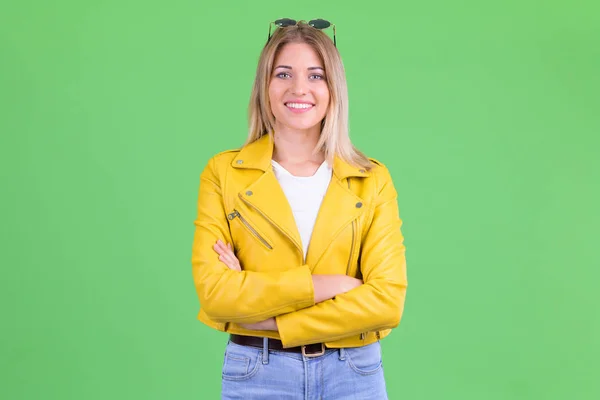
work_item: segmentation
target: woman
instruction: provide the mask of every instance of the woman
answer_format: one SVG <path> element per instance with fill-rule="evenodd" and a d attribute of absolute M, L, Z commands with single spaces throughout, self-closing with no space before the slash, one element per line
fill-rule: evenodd
<path fill-rule="evenodd" d="M 326 21 L 297 22 L 279 19 L 277 28 L 261 52 L 249 109 L 249 137 L 242 149 L 223 152 L 213 157 L 202 172 L 192 258 L 194 280 L 201 307 L 198 318 L 210 327 L 229 333 L 222 373 L 222 398 L 227 399 L 387 399 L 382 364 L 380 341 L 400 322 L 407 284 L 404 247 L 395 189 L 388 171 L 379 161 L 367 158 L 353 147 L 348 137 L 348 102 L 344 68 L 334 42 L 320 29 Z"/>

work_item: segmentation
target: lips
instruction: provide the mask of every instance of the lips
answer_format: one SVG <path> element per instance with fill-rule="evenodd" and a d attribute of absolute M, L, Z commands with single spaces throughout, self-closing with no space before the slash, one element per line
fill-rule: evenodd
<path fill-rule="evenodd" d="M 315 105 L 311 103 L 303 102 L 294 102 L 290 101 L 286 103 L 284 103 L 288 110 L 289 110 L 294 113 L 301 113 L 306 112 L 312 109 Z"/>

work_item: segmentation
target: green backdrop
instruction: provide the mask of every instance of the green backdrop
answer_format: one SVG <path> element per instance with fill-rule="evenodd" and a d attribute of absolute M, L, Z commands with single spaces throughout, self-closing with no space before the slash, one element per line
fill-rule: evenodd
<path fill-rule="evenodd" d="M 197 322 L 198 304 L 191 276 L 191 245 L 200 172 L 211 155 L 241 145 L 246 136 L 246 109 L 257 59 L 267 35 L 268 22 L 281 17 L 329 19 L 337 24 L 338 47 L 345 62 L 350 93 L 351 135 L 358 148 L 388 165 L 397 186 L 407 248 L 409 287 L 402 325 L 383 341 L 385 372 L 391 399 L 600 399 L 600 315 L 598 235 L 600 194 L 600 8 L 595 1 L 372 1 L 236 2 L 108 0 L 94 1 L 3 1 L 0 10 L 1 287 L 2 320 L 0 354 L 3 399 L 218 399 L 225 336 Z"/>

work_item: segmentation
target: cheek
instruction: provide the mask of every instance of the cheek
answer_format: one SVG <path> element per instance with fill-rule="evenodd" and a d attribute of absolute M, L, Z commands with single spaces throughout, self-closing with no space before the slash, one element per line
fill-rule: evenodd
<path fill-rule="evenodd" d="M 273 86 L 275 85 L 271 85 L 269 86 L 268 95 L 272 114 L 276 114 L 278 105 L 279 105 L 281 97 L 281 94 L 277 87 Z"/>
<path fill-rule="evenodd" d="M 327 83 L 322 81 L 318 88 L 317 92 L 319 97 L 321 100 L 322 101 L 328 101 L 330 96 L 330 95 Z"/>
<path fill-rule="evenodd" d="M 285 85 L 282 84 L 281 80 L 273 79 L 269 85 L 268 90 L 270 96 L 274 98 L 281 98 L 284 93 L 286 89 Z"/>
<path fill-rule="evenodd" d="M 319 100 L 323 105 L 328 106 L 330 99 L 330 94 L 328 89 L 326 86 L 320 90 L 318 94 L 319 96 Z"/>
<path fill-rule="evenodd" d="M 272 86 L 270 86 L 268 92 L 268 97 L 271 104 L 273 104 L 276 99 L 276 93 Z"/>

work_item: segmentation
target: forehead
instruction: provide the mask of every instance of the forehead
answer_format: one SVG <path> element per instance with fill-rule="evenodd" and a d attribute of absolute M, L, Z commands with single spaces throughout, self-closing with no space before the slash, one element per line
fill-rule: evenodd
<path fill-rule="evenodd" d="M 317 52 L 309 44 L 303 43 L 288 43 L 280 49 L 274 61 L 274 67 L 283 64 L 298 68 L 307 67 L 323 67 L 323 63 Z"/>

